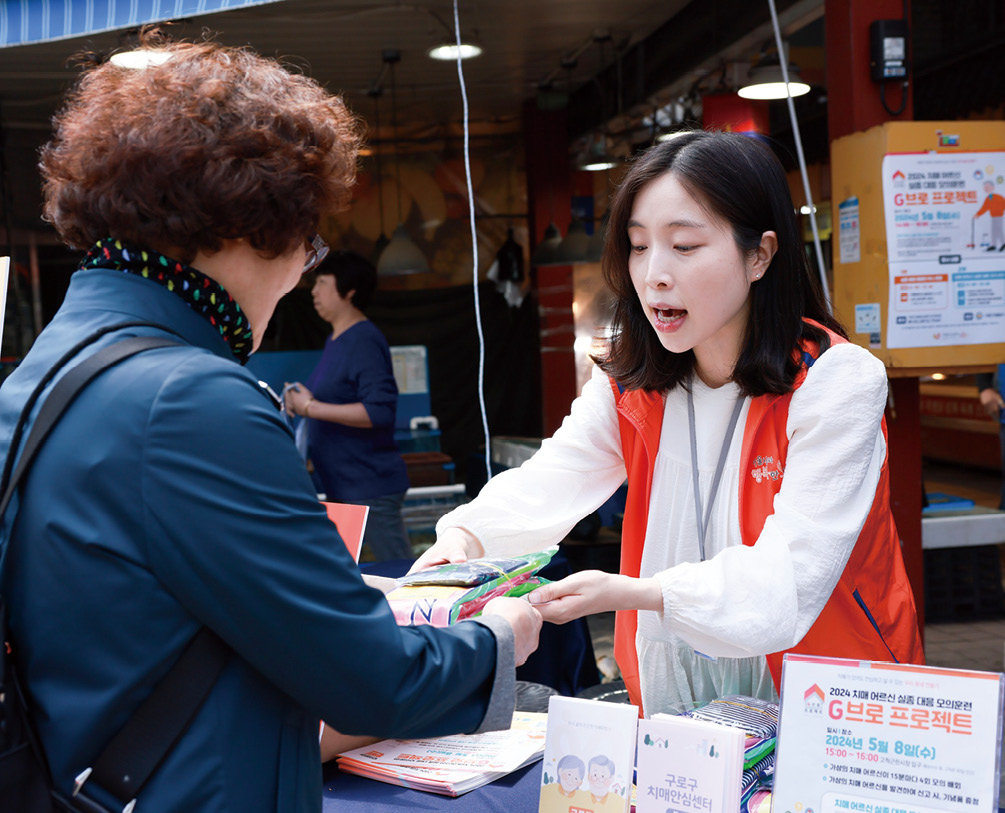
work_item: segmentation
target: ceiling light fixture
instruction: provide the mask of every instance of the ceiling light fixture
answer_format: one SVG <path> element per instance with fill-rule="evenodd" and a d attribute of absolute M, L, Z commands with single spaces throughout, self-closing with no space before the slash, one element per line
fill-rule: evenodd
<path fill-rule="evenodd" d="M 586 232 L 585 225 L 581 219 L 574 216 L 571 222 L 565 238 L 561 241 L 556 250 L 556 259 L 560 264 L 567 265 L 582 263 L 587 261 L 590 241 L 590 236 Z"/>
<path fill-rule="evenodd" d="M 385 276 L 395 276 L 419 273 L 425 273 L 430 270 L 427 260 L 421 251 L 408 235 L 401 212 L 401 195 L 400 164 L 398 152 L 398 138 L 395 73 L 395 65 L 400 59 L 400 51 L 393 49 L 385 49 L 382 53 L 382 58 L 385 64 L 390 66 L 391 80 L 392 122 L 399 225 L 394 229 L 391 239 L 378 258 L 377 267 L 378 274 Z"/>
<path fill-rule="evenodd" d="M 114 53 L 109 57 L 109 61 L 116 66 L 129 69 L 144 69 L 151 66 L 156 66 L 164 63 L 171 57 L 171 53 L 165 50 L 158 50 L 140 48 Z"/>
<path fill-rule="evenodd" d="M 590 142 L 584 155 L 579 163 L 578 168 L 585 171 L 602 171 L 617 167 L 617 159 L 610 153 L 606 136 L 601 134 L 597 136 L 592 136 Z"/>
<path fill-rule="evenodd" d="M 798 66 L 787 62 L 789 81 L 787 86 L 784 79 L 777 51 L 772 54 L 762 55 L 758 63 L 750 69 L 747 83 L 736 92 L 739 96 L 746 99 L 765 100 L 785 99 L 790 95 L 794 98 L 809 93 L 811 87 L 800 79 Z M 784 52 L 787 60 L 788 48 L 784 45 Z"/>
<path fill-rule="evenodd" d="M 375 243 L 372 256 L 375 266 L 390 241 L 384 230 L 385 226 L 383 191 L 383 177 L 381 155 L 379 150 L 374 148 L 369 151 L 375 156 L 379 222 L 379 235 Z M 379 80 L 368 90 L 368 94 L 374 101 L 374 140 L 380 136 L 379 101 L 383 91 Z"/>
<path fill-rule="evenodd" d="M 427 51 L 427 55 L 434 60 L 447 61 L 456 61 L 458 58 L 462 60 L 473 58 L 479 56 L 483 53 L 483 49 L 478 45 L 471 42 L 462 42 L 461 44 L 453 43 L 446 43 L 432 47 Z"/>
<path fill-rule="evenodd" d="M 552 221 L 548 226 L 545 231 L 541 241 L 535 249 L 530 262 L 535 266 L 554 265 L 564 264 L 558 261 L 557 256 L 557 250 L 562 241 L 562 236 L 556 224 Z"/>
<path fill-rule="evenodd" d="M 478 43 L 477 31 L 474 36 L 462 35 L 457 21 L 457 29 L 450 25 L 438 14 L 432 10 L 428 10 L 429 15 L 435 19 L 443 29 L 447 37 L 441 41 L 437 40 L 435 45 L 426 51 L 427 55 L 434 60 L 445 61 L 454 61 L 475 58 L 483 53 L 483 49 Z"/>
<path fill-rule="evenodd" d="M 584 261 L 589 263 L 596 262 L 601 262 L 609 219 L 609 210 L 607 210 L 599 221 L 594 220 L 594 229 L 593 234 L 590 238 L 589 243 Z"/>

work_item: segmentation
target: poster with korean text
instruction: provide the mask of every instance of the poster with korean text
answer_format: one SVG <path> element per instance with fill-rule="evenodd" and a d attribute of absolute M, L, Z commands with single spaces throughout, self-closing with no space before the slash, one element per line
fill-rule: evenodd
<path fill-rule="evenodd" d="M 886 347 L 897 348 L 982 344 L 1005 341 L 1005 152 L 886 154 L 882 163 L 883 194 L 889 269 L 889 300 Z"/>
<path fill-rule="evenodd" d="M 1003 675 L 995 673 L 796 655 L 785 655 L 782 678 L 780 721 L 772 810 L 809 813 L 892 812 L 913 813 L 998 811 L 999 760 L 1002 732 Z"/>

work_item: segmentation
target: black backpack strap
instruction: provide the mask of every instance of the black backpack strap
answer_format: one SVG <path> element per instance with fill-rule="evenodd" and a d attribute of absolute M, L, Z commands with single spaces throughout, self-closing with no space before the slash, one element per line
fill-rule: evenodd
<path fill-rule="evenodd" d="M 126 339 L 104 348 L 70 369 L 56 384 L 40 409 L 0 502 L 0 516 L 4 512 L 20 481 L 31 464 L 36 453 L 63 412 L 87 384 L 102 371 L 133 355 L 146 350 L 179 344 L 173 340 L 161 337 L 147 336 Z M 15 446 L 12 439 L 10 456 L 14 454 Z"/>
<path fill-rule="evenodd" d="M 173 667 L 105 748 L 93 765 L 77 777 L 73 794 L 88 808 L 100 809 L 100 805 L 81 793 L 84 783 L 92 779 L 123 802 L 125 811 L 132 810 L 138 792 L 185 731 L 226 664 L 229 648 L 205 626 L 194 637 Z M 103 348 L 72 368 L 55 384 L 43 403 L 0 499 L 0 517 L 4 513 L 14 493 L 30 466 L 38 450 L 62 414 L 84 387 L 105 369 L 146 350 L 177 345 L 175 340 L 156 336 L 140 336 L 125 339 Z M 43 388 L 69 359 L 97 337 L 114 329 L 136 325 L 161 327 L 147 322 L 113 326 L 90 337 L 67 353 L 44 378 L 44 383 L 37 387 L 19 421 L 16 433 L 18 442 L 24 420 Z M 12 441 L 6 469 L 10 470 L 17 445 Z M 6 553 L 0 557 L 0 567 Z"/>
<path fill-rule="evenodd" d="M 14 461 L 19 448 L 24 427 L 35 404 L 48 385 L 64 366 L 82 350 L 109 333 L 128 328 L 143 327 L 154 328 L 178 336 L 175 331 L 160 324 L 143 321 L 133 321 L 104 326 L 93 332 L 65 352 L 39 380 L 23 406 L 10 441 L 2 475 L 0 479 L 0 492 L 6 492 Z"/>
<path fill-rule="evenodd" d="M 202 627 L 170 670 L 122 728 L 106 746 L 91 768 L 87 768 L 76 779 L 73 795 L 78 798 L 86 781 L 94 781 L 124 804 L 123 811 L 129 811 L 142 787 L 181 737 L 212 688 L 228 659 L 229 650 L 225 643 L 206 627 Z"/>

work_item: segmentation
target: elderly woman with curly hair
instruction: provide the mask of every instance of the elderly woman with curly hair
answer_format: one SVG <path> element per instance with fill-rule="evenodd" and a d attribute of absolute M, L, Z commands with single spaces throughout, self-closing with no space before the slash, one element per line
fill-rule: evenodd
<path fill-rule="evenodd" d="M 347 205 L 360 141 L 358 123 L 339 100 L 311 81 L 254 54 L 209 43 L 161 45 L 168 60 L 136 72 L 106 63 L 84 72 L 55 121 L 55 134 L 41 155 L 46 216 L 69 246 L 87 251 L 61 308 L 0 392 L 0 442 L 8 447 L 27 396 L 52 366 L 84 337 L 105 328 L 105 336 L 78 352 L 75 362 L 128 335 L 166 336 L 176 344 L 138 354 L 99 375 L 70 405 L 42 448 L 0 532 L 8 554 L 0 580 L 22 680 L 56 787 L 65 792 L 158 683 L 200 628 L 210 628 L 229 649 L 228 662 L 186 731 L 138 795 L 141 811 L 320 811 L 319 719 L 346 733 L 406 737 L 505 728 L 513 711 L 514 666 L 535 647 L 541 616 L 520 599 L 497 599 L 484 619 L 447 629 L 398 627 L 381 593 L 366 586 L 320 504 L 281 414 L 242 365 L 257 346 L 277 302 L 326 251 L 315 231 L 321 218 Z M 100 804 L 117 804 L 105 789 L 89 781 L 86 790 Z"/>

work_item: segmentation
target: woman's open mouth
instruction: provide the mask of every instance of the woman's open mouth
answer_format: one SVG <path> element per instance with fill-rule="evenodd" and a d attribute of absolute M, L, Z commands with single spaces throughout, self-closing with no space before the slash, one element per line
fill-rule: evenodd
<path fill-rule="evenodd" d="M 661 308 L 654 308 L 655 322 L 657 329 L 671 331 L 675 330 L 680 327 L 687 315 L 687 309 Z"/>

